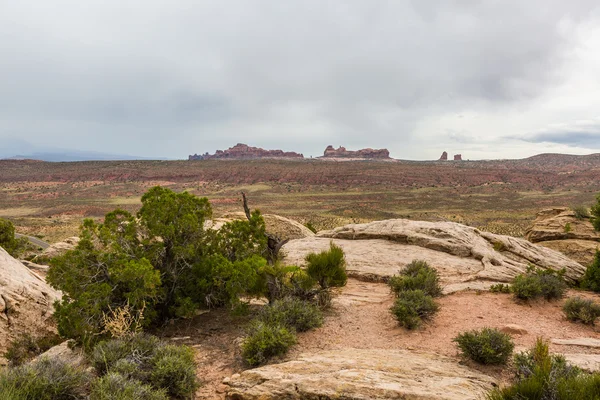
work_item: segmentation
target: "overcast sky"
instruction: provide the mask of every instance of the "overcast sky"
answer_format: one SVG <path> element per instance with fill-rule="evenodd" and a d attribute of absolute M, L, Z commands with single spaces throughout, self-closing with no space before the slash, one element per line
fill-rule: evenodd
<path fill-rule="evenodd" d="M 444 150 L 468 159 L 524 157 L 544 152 L 586 154 L 600 151 L 600 2 L 596 0 L 413 0 L 163 0 L 0 0 L 0 148 L 30 143 L 38 148 L 63 148 L 152 157 L 185 158 L 191 153 L 213 152 L 240 142 L 271 149 L 277 148 L 318 156 L 328 144 L 354 149 L 366 147 L 388 148 L 393 157 L 405 159 L 437 159 Z"/>

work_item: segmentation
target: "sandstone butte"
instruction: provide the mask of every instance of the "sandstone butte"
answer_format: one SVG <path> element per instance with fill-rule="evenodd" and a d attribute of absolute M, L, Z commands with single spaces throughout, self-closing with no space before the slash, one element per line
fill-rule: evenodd
<path fill-rule="evenodd" d="M 369 159 L 390 159 L 389 152 L 387 149 L 374 149 L 368 148 L 355 151 L 349 151 L 345 149 L 347 148 L 341 146 L 337 149 L 330 145 L 325 149 L 322 158 L 346 158 Z"/>
<path fill-rule="evenodd" d="M 234 146 L 226 150 L 217 150 L 215 154 L 211 155 L 207 153 L 200 155 L 195 154 L 188 157 L 188 160 L 220 159 L 249 159 L 272 158 L 287 158 L 302 159 L 304 155 L 293 152 L 285 152 L 281 150 L 266 150 L 261 148 L 249 146 L 245 144 L 239 143 Z"/>

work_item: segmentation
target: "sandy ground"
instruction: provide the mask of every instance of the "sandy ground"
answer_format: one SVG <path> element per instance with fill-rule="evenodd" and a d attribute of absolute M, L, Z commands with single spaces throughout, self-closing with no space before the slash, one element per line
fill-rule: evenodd
<path fill-rule="evenodd" d="M 567 338 L 590 337 L 600 339 L 600 328 L 572 323 L 565 319 L 561 309 L 564 300 L 553 302 L 540 301 L 518 304 L 507 294 L 465 292 L 457 293 L 439 298 L 440 310 L 433 320 L 415 331 L 408 331 L 398 325 L 389 311 L 394 300 L 386 284 L 361 282 L 350 278 L 347 286 L 340 291 L 331 310 L 327 312 L 325 323 L 321 328 L 299 335 L 298 342 L 285 357 L 271 361 L 274 363 L 293 359 L 300 353 L 344 348 L 379 349 L 391 349 L 400 348 L 429 351 L 459 358 L 453 339 L 457 334 L 466 330 L 484 327 L 502 327 L 508 324 L 518 324 L 526 330 L 526 335 L 512 335 L 517 349 L 529 348 L 538 337 L 550 338 Z M 244 326 L 250 317 L 232 317 L 224 310 L 216 310 L 198 317 L 185 326 L 172 327 L 166 331 L 168 336 L 179 337 L 178 341 L 192 346 L 196 349 L 199 366 L 198 376 L 204 383 L 198 394 L 198 398 L 209 399 L 223 399 L 225 387 L 221 379 L 245 369 L 239 358 L 239 343 L 244 334 Z M 566 353 L 591 353 L 600 351 L 581 347 L 552 345 L 552 351 Z M 469 364 L 504 381 L 510 373 L 498 367 L 481 367 Z M 600 296 L 581 292 L 570 291 L 566 297 L 579 295 L 600 300 Z"/>

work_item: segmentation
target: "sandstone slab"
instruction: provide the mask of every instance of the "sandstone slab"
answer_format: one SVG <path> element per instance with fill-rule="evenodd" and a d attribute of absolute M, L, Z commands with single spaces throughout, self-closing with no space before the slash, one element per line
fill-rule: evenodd
<path fill-rule="evenodd" d="M 80 239 L 77 237 L 71 237 L 59 242 L 55 243 L 46 248 L 41 254 L 42 257 L 52 258 L 60 256 L 64 254 L 68 251 L 74 249 L 77 245 Z"/>
<path fill-rule="evenodd" d="M 60 293 L 49 286 L 41 277 L 30 270 L 17 260 L 10 256 L 4 249 L 0 247 L 0 354 L 14 338 L 26 333 L 42 334 L 52 330 L 51 318 L 53 311 L 53 302 L 60 298 Z"/>
<path fill-rule="evenodd" d="M 569 353 L 563 355 L 569 363 L 582 369 L 591 372 L 600 372 L 600 354 Z"/>
<path fill-rule="evenodd" d="M 532 264 L 540 268 L 558 270 L 566 268 L 566 279 L 573 281 L 579 279 L 586 270 L 583 266 L 558 252 L 522 239 L 480 231 L 475 228 L 452 222 L 431 222 L 396 219 L 360 224 L 352 224 L 329 231 L 320 232 L 314 237 L 292 240 L 283 247 L 284 262 L 288 264 L 304 265 L 304 259 L 308 253 L 321 251 L 327 249 L 331 241 L 343 248 L 346 255 L 348 274 L 356 278 L 373 281 L 385 281 L 395 274 L 407 264 L 416 259 L 425 260 L 438 271 L 446 293 L 468 288 L 485 290 L 494 283 L 509 282 L 517 275 L 526 271 L 528 265 Z"/>
<path fill-rule="evenodd" d="M 481 399 L 496 384 L 493 378 L 458 364 L 455 360 L 438 355 L 404 350 L 385 350 L 344 349 L 301 355 L 296 360 L 245 371 L 224 381 L 228 385 L 227 400 L 323 399 L 366 400 L 375 399 L 407 399 L 431 400 L 435 399 L 458 400 Z"/>
<path fill-rule="evenodd" d="M 555 339 L 557 338 L 551 340 L 551 343 L 561 345 L 577 346 L 593 348 L 600 348 L 600 339 L 592 338 L 586 338 L 564 339 Z"/>

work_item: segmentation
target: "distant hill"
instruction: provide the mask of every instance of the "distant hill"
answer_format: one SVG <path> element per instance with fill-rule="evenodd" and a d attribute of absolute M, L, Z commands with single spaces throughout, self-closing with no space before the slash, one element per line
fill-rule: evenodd
<path fill-rule="evenodd" d="M 157 159 L 155 158 L 149 158 L 126 155 L 79 151 L 73 151 L 71 152 L 38 152 L 22 154 L 2 158 L 5 159 L 31 159 L 50 162 L 64 162 L 87 161 L 105 161 L 128 160 L 146 160 Z"/>

